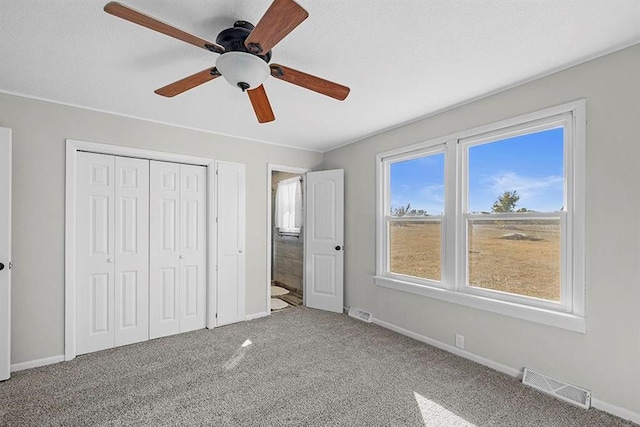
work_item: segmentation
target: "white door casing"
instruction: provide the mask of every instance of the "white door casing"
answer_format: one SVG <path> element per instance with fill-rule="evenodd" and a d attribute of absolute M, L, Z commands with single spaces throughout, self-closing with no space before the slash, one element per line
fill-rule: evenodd
<path fill-rule="evenodd" d="M 216 162 L 217 180 L 217 233 L 218 237 L 217 276 L 217 325 L 223 325 L 238 322 L 245 320 L 245 198 L 245 164 L 222 162 Z"/>
<path fill-rule="evenodd" d="M 150 272 L 149 309 L 150 319 L 149 330 L 151 339 L 179 333 L 180 329 L 179 305 L 180 291 L 179 285 L 180 273 L 180 164 L 166 162 L 150 161 Z"/>
<path fill-rule="evenodd" d="M 207 275 L 206 230 L 206 169 L 202 167 L 182 164 L 180 168 L 180 273 L 180 333 L 204 328 L 206 324 L 206 281 Z"/>
<path fill-rule="evenodd" d="M 113 347 L 115 343 L 114 324 L 114 221 L 114 178 L 115 160 L 113 156 L 89 153 L 78 153 L 77 231 L 77 355 Z"/>
<path fill-rule="evenodd" d="M 342 313 L 343 309 L 344 221 L 344 171 L 340 169 L 307 173 L 307 190 L 305 261 L 305 299 L 307 307 Z"/>
<path fill-rule="evenodd" d="M 12 170 L 11 129 L 5 128 L 0 128 L 0 262 L 4 266 L 0 271 L 0 381 L 8 379 L 10 375 L 10 353 L 11 331 L 11 270 L 10 266 L 11 258 L 11 185 Z"/>
<path fill-rule="evenodd" d="M 149 229 L 148 225 L 149 209 L 149 160 L 121 157 L 115 157 L 115 241 L 114 308 L 115 346 L 119 346 L 147 340 L 149 336 L 148 328 L 149 258 Z"/>

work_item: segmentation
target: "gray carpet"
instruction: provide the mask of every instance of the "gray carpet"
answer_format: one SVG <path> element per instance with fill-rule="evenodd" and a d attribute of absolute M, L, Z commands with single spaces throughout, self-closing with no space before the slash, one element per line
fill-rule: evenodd
<path fill-rule="evenodd" d="M 327 313 L 301 307 L 288 309 L 265 318 L 210 330 L 202 330 L 82 356 L 72 361 L 15 373 L 11 380 L 0 384 L 0 426 L 38 425 L 153 425 L 279 426 L 288 425 L 321 426 L 598 426 L 629 426 L 633 424 L 594 409 L 584 410 L 564 403 L 521 385 L 518 380 L 374 325 L 361 322 L 344 315 Z"/>

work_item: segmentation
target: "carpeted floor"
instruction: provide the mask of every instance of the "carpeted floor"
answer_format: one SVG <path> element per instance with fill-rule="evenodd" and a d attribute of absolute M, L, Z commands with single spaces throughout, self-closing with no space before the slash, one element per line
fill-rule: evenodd
<path fill-rule="evenodd" d="M 301 307 L 286 310 L 261 319 L 209 330 L 202 330 L 81 356 L 72 361 L 15 373 L 10 380 L 0 384 L 0 426 L 38 425 L 150 425 L 280 426 L 287 425 L 320 426 L 560 426 L 635 426 L 630 423 L 594 409 L 584 410 L 559 401 L 522 385 L 515 379 L 482 366 L 379 327 L 352 319 L 345 315 L 327 313 Z"/>

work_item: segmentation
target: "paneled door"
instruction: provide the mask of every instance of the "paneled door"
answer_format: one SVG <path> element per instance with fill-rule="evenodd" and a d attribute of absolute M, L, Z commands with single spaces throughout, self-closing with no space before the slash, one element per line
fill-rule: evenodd
<path fill-rule="evenodd" d="M 141 341 L 148 339 L 148 164 L 147 160 L 116 157 L 108 155 L 88 153 L 78 153 L 77 184 L 77 302 L 77 355 Z"/>
<path fill-rule="evenodd" d="M 241 164 L 225 162 L 217 162 L 217 232 L 218 236 L 217 263 L 217 325 L 223 325 L 238 322 L 245 320 L 245 190 L 245 166 Z"/>
<path fill-rule="evenodd" d="M 11 309 L 11 272 L 10 268 L 11 256 L 11 168 L 12 161 L 11 148 L 11 130 L 7 128 L 0 128 L 0 381 L 8 379 L 10 375 Z"/>
<path fill-rule="evenodd" d="M 149 209 L 149 161 L 141 159 L 115 157 L 115 244 L 114 305 L 115 347 L 148 340 L 148 333 L 149 281 L 148 275 L 149 249 L 149 229 L 148 225 Z"/>
<path fill-rule="evenodd" d="M 206 324 L 206 286 L 207 272 L 206 245 L 207 241 L 206 214 L 206 167 L 181 164 L 180 169 L 180 257 L 180 332 L 185 332 L 205 328 Z"/>
<path fill-rule="evenodd" d="M 115 157 L 90 153 L 78 153 L 77 212 L 77 279 L 77 355 L 113 347 L 115 343 L 114 314 L 114 233 L 115 217 L 114 213 L 115 185 L 114 177 Z"/>
<path fill-rule="evenodd" d="M 174 163 L 151 161 L 150 166 L 150 306 L 150 339 L 179 333 L 180 328 L 179 315 L 179 291 L 180 269 L 179 230 L 180 218 L 180 165 Z"/>
<path fill-rule="evenodd" d="M 344 228 L 344 171 L 340 169 L 307 173 L 307 195 L 306 224 L 305 286 L 306 306 L 313 308 L 342 313 L 343 308 Z"/>
<path fill-rule="evenodd" d="M 157 161 L 150 161 L 150 339 L 206 327 L 206 167 L 196 166 Z"/>

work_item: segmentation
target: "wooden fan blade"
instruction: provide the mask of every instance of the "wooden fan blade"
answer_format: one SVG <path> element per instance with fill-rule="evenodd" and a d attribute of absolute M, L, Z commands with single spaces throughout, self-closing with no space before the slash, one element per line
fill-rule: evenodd
<path fill-rule="evenodd" d="M 206 82 L 221 76 L 221 75 L 214 66 L 213 68 L 209 68 L 167 85 L 154 91 L 156 94 L 167 97 L 173 97 L 202 84 Z"/>
<path fill-rule="evenodd" d="M 273 2 L 245 41 L 245 47 L 251 52 L 255 54 L 264 54 L 269 51 L 280 41 L 308 17 L 308 12 L 292 0 L 274 0 Z"/>
<path fill-rule="evenodd" d="M 200 38 L 185 32 L 170 25 L 160 21 L 148 15 L 144 14 L 117 2 L 109 2 L 104 6 L 104 11 L 115 16 L 164 34 L 177 39 L 208 50 L 219 53 L 224 53 L 225 49 L 221 46 L 217 44 Z"/>
<path fill-rule="evenodd" d="M 259 123 L 264 123 L 274 121 L 275 117 L 273 112 L 265 90 L 263 85 L 256 88 L 251 90 L 247 90 L 248 95 L 254 110 Z"/>
<path fill-rule="evenodd" d="M 340 100 L 345 100 L 351 90 L 348 87 L 308 74 L 277 64 L 272 64 L 270 67 L 272 76 L 285 81 L 330 97 Z"/>

